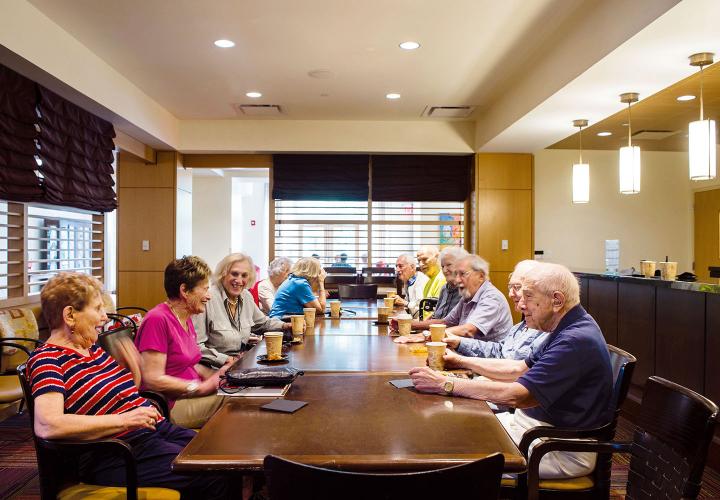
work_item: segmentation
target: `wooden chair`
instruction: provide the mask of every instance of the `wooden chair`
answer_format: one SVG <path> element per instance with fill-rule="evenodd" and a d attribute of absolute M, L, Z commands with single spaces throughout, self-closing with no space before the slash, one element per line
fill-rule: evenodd
<path fill-rule="evenodd" d="M 373 284 L 396 287 L 396 273 L 394 267 L 367 267 L 362 269 L 363 282 L 367 284 Z"/>
<path fill-rule="evenodd" d="M 530 444 L 539 438 L 614 440 L 620 409 L 626 398 L 637 359 L 631 354 L 612 345 L 608 345 L 613 375 L 613 390 L 611 404 L 613 415 L 610 422 L 600 427 L 582 430 L 551 427 L 535 427 L 525 432 L 518 448 L 528 458 Z M 570 498 L 574 499 L 593 498 L 608 498 L 610 488 L 612 454 L 605 453 L 598 455 L 595 469 L 591 474 L 577 478 L 552 480 L 539 480 L 537 472 L 518 475 L 516 497 L 523 499 L 528 488 L 541 489 L 543 498 Z M 510 485 L 510 481 L 503 480 L 503 486 Z M 530 458 L 536 455 L 534 450 Z"/>
<path fill-rule="evenodd" d="M 328 267 L 324 267 L 325 272 L 329 275 L 349 275 L 356 276 L 357 272 L 356 268 L 351 266 L 330 266 Z"/>
<path fill-rule="evenodd" d="M 0 375 L 0 405 L 8 405 L 14 403 L 19 402 L 18 413 L 22 413 L 24 401 L 22 388 L 17 375 L 17 371 L 18 361 L 22 362 L 26 361 L 32 351 L 27 344 L 37 347 L 43 343 L 36 339 L 30 339 L 22 337 L 5 337 L 0 340 L 0 347 L 3 356 L 15 361 L 11 364 L 9 362 Z"/>
<path fill-rule="evenodd" d="M 536 477 L 541 458 L 547 453 L 553 451 L 594 452 L 600 454 L 631 453 L 627 485 L 627 498 L 638 499 L 652 498 L 685 499 L 697 498 L 701 488 L 701 482 L 709 445 L 713 438 L 718 412 L 718 406 L 703 396 L 689 389 L 656 376 L 651 376 L 647 381 L 641 405 L 638 424 L 632 442 L 599 442 L 557 439 L 548 439 L 535 447 L 529 462 L 530 477 Z M 529 480 L 529 499 L 534 500 L 542 496 L 535 480 Z"/>
<path fill-rule="evenodd" d="M 269 455 L 264 458 L 264 468 L 270 500 L 285 500 L 303 498 L 311 498 L 315 500 L 341 499 L 345 500 L 376 499 L 391 499 L 436 500 L 444 498 L 498 499 L 500 480 L 504 464 L 503 454 L 496 453 L 480 460 L 439 470 L 419 472 L 405 472 L 388 474 L 347 472 L 310 466 Z"/>
<path fill-rule="evenodd" d="M 151 487 L 137 487 L 137 465 L 130 445 L 120 439 L 108 438 L 83 441 L 66 439 L 42 439 L 35 435 L 34 428 L 34 403 L 25 365 L 18 366 L 18 375 L 24 394 L 30 418 L 30 424 L 37 457 L 41 496 L 43 500 L 55 499 L 68 500 L 91 498 L 136 500 L 140 498 L 149 499 L 176 500 L 180 498 L 179 492 L 167 488 Z M 123 458 L 126 465 L 126 478 L 125 487 L 92 485 L 78 482 L 76 459 L 78 455 L 86 452 L 107 450 Z"/>
<path fill-rule="evenodd" d="M 347 299 L 377 299 L 377 285 L 371 284 L 342 284 L 338 286 L 338 292 L 340 300 Z"/>

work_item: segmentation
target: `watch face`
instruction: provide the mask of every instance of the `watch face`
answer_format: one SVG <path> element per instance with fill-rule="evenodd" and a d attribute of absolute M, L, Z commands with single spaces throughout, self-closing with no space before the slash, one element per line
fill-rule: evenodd
<path fill-rule="evenodd" d="M 454 386 L 453 382 L 451 381 L 446 381 L 444 384 L 443 388 L 446 393 L 452 393 Z"/>

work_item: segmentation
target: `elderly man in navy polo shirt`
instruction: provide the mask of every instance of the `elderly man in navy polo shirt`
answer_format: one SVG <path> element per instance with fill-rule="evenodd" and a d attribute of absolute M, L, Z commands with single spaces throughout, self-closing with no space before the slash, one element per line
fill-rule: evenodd
<path fill-rule="evenodd" d="M 555 264 L 541 264 L 526 274 L 522 286 L 520 306 L 529 327 L 549 332 L 547 342 L 524 360 L 494 359 L 478 359 L 473 369 L 490 380 L 465 380 L 448 378 L 425 367 L 414 368 L 409 372 L 417 390 L 424 392 L 443 393 L 485 400 L 516 408 L 515 414 L 499 413 L 498 418 L 515 442 L 519 443 L 525 430 L 540 425 L 582 429 L 603 425 L 611 420 L 612 371 L 607 346 L 598 325 L 579 303 L 579 288 L 577 280 L 566 267 Z M 555 452 L 545 456 L 540 465 L 540 478 L 565 478 L 582 476 L 590 473 L 595 467 L 595 454 Z"/>
<path fill-rule="evenodd" d="M 512 318 L 508 303 L 504 296 L 489 280 L 489 263 L 479 256 L 471 254 L 456 261 L 455 266 L 455 275 L 457 287 L 461 296 L 460 300 L 447 316 L 441 319 L 432 319 L 425 321 L 413 321 L 412 327 L 416 329 L 427 328 L 432 324 L 444 324 L 448 326 L 446 332 L 458 336 L 476 338 L 488 341 L 499 341 L 503 339 L 512 326 Z M 395 343 L 423 342 L 425 337 L 421 334 L 413 334 L 394 338 Z"/>

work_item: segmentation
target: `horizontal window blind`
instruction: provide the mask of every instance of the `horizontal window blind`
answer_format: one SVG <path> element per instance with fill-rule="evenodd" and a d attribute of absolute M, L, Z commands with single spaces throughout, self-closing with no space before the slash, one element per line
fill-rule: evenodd
<path fill-rule="evenodd" d="M 398 255 L 402 253 L 415 253 L 422 245 L 451 246 L 462 246 L 464 242 L 464 202 L 361 202 L 297 201 L 275 200 L 275 212 L 274 247 L 276 257 L 283 256 L 296 260 L 301 257 L 317 256 L 324 266 L 350 265 L 355 268 L 393 266 Z"/>

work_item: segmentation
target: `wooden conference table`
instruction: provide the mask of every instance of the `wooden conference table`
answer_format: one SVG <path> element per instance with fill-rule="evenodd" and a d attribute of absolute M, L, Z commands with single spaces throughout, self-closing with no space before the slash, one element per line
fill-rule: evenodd
<path fill-rule="evenodd" d="M 231 398 L 210 420 L 175 460 L 173 469 L 180 472 L 215 470 L 239 472 L 261 471 L 264 456 L 272 454 L 308 464 L 354 471 L 399 471 L 436 469 L 480 459 L 494 452 L 504 453 L 506 473 L 524 471 L 527 463 L 485 402 L 469 399 L 417 393 L 413 388 L 396 389 L 388 381 L 407 377 L 408 368 L 425 365 L 425 353 L 411 353 L 411 346 L 394 344 L 385 331 L 367 319 L 320 320 L 306 335 L 303 343 L 290 347 L 288 364 L 305 371 L 292 385 L 285 399 L 306 401 L 308 405 L 292 414 L 264 411 L 259 408 L 271 400 L 266 398 Z M 265 352 L 264 343 L 247 353 L 240 364 L 244 367 L 257 366 L 256 356 Z"/>

